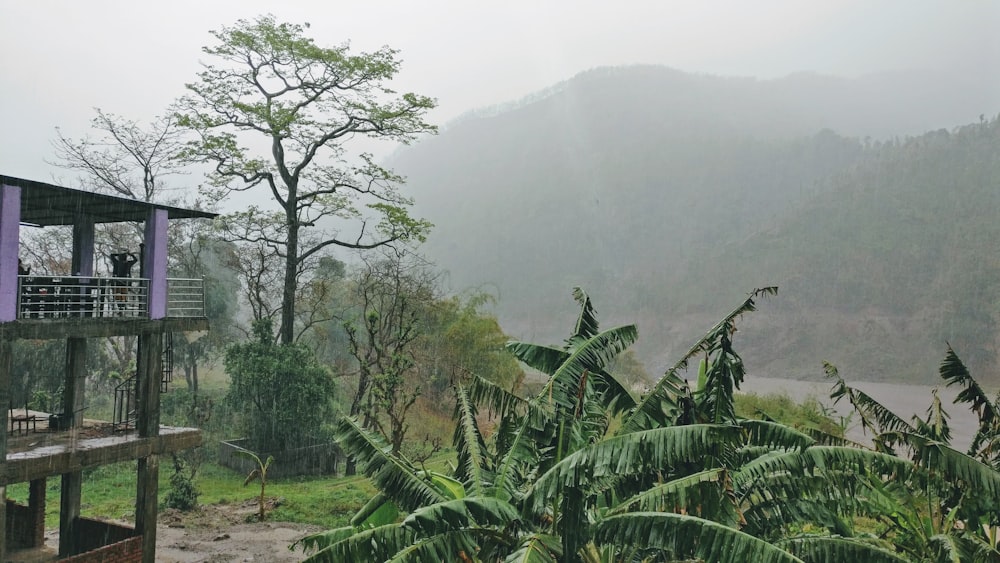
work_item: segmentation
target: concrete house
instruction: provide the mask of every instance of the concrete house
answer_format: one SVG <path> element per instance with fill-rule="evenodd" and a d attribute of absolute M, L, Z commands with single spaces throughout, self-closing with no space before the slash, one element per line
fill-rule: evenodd
<path fill-rule="evenodd" d="M 174 219 L 213 218 L 214 214 L 87 192 L 0 175 L 0 411 L 4 430 L 0 438 L 0 561 L 21 561 L 21 554 L 40 551 L 44 543 L 44 521 L 47 502 L 59 505 L 59 552 L 51 557 L 63 561 L 155 561 L 159 457 L 201 444 L 202 436 L 197 429 L 160 426 L 159 404 L 165 364 L 171 361 L 163 352 L 171 333 L 191 333 L 209 329 L 204 309 L 204 288 L 202 279 L 172 279 L 167 276 L 167 222 Z M 135 377 L 116 394 L 114 421 L 85 425 L 85 360 L 91 339 L 113 336 L 137 337 L 137 367 Z M 53 370 L 64 375 L 61 412 L 45 413 L 28 410 L 26 404 L 11 404 L 11 369 L 19 362 L 11 346 L 18 339 L 65 339 L 66 358 L 53 358 Z M 138 459 L 135 498 L 135 528 L 81 517 L 81 492 L 86 486 L 83 469 Z M 19 268 L 19 237 L 25 227 L 72 226 L 72 266 L 62 277 L 33 275 Z M 141 252 L 115 256 L 112 276 L 95 276 L 95 224 L 129 222 L 143 225 L 144 241 Z M 6 499 L 8 485 L 29 482 L 27 505 Z M 45 498 L 48 479 L 60 479 L 60 498 Z M 139 276 L 130 270 L 137 264 Z"/>

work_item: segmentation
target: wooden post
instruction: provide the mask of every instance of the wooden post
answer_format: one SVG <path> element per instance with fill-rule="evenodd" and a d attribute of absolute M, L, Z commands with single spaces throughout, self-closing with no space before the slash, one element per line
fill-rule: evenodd
<path fill-rule="evenodd" d="M 159 435 L 159 421 L 160 417 L 159 404 L 162 350 L 162 333 L 147 333 L 139 336 L 139 355 L 137 359 L 138 394 L 137 401 L 137 431 L 140 437 L 151 437 Z M 156 531 L 159 459 L 156 454 L 138 460 L 136 502 L 136 532 L 142 536 L 143 563 L 155 563 Z"/>

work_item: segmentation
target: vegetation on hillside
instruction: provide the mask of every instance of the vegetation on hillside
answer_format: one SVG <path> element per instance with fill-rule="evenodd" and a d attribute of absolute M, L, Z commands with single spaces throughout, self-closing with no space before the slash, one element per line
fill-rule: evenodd
<path fill-rule="evenodd" d="M 934 352 L 947 340 L 960 349 L 972 368 L 987 378 L 999 371 L 992 331 L 998 317 L 992 245 L 998 234 L 990 213 L 998 207 L 997 120 L 988 118 L 959 128 L 988 108 L 971 104 L 960 119 L 876 128 L 901 116 L 894 112 L 908 95 L 889 86 L 878 94 L 860 86 L 801 76 L 771 82 L 694 76 L 664 68 L 636 67 L 587 72 L 543 96 L 486 116 L 468 118 L 393 157 L 394 167 L 407 176 L 419 212 L 436 224 L 425 248 L 428 255 L 449 271 L 454 287 L 496 286 L 503 297 L 497 309 L 502 325 L 514 335 L 550 340 L 560 336 L 557 320 L 569 311 L 548 297 L 568 286 L 583 285 L 619 318 L 637 321 L 646 336 L 635 351 L 650 368 L 663 369 L 685 335 L 712 321 L 708 314 L 723 299 L 736 299 L 748 284 L 779 283 L 786 294 L 773 316 L 746 324 L 748 351 L 759 376 L 821 378 L 818 356 L 868 378 L 926 382 L 933 379 Z M 869 129 L 853 121 L 863 113 Z M 894 101 L 878 104 L 880 94 Z"/>
<path fill-rule="evenodd" d="M 264 189 L 273 210 L 252 206 L 203 229 L 184 224 L 171 233 L 170 272 L 194 278 L 207 269 L 205 304 L 214 335 L 175 346 L 188 389 L 162 395 L 163 422 L 201 427 L 208 440 L 246 436 L 258 453 L 335 440 L 371 483 L 344 481 L 352 491 L 343 502 L 325 484 L 301 479 L 292 505 L 275 511 L 276 518 L 305 519 L 318 511 L 330 529 L 299 542 L 311 561 L 867 561 L 1000 562 L 1000 402 L 989 397 L 970 373 L 996 373 L 1000 262 L 991 258 L 998 236 L 1000 118 L 903 139 L 850 138 L 795 103 L 776 84 L 698 76 L 649 67 L 594 71 L 523 104 L 456 123 L 443 137 L 397 156 L 399 167 L 427 188 L 420 209 L 438 208 L 440 229 L 427 248 L 440 267 L 413 252 L 431 224 L 410 214 L 411 200 L 397 191 L 403 178 L 363 154 L 351 158 L 341 142 L 359 135 L 407 142 L 435 128 L 422 120 L 435 101 L 387 89 L 400 67 L 391 48 L 353 56 L 347 47 L 318 47 L 301 27 L 263 17 L 218 30 L 209 63 L 169 118 L 151 123 L 151 138 L 136 124 L 99 111 L 98 128 L 130 131 L 97 168 L 116 171 L 121 154 L 164 136 L 170 151 L 120 169 L 123 180 L 140 171 L 145 183 L 102 187 L 155 200 L 157 167 L 170 174 L 185 160 L 213 164 L 212 196 Z M 854 413 L 835 422 L 818 402 L 738 395 L 747 369 L 735 341 L 765 376 L 800 376 L 819 371 L 820 356 L 870 379 L 921 377 L 938 342 L 951 341 L 962 350 L 971 370 L 950 346 L 938 374 L 976 415 L 979 426 L 968 451 L 952 448 L 947 412 L 935 393 L 926 416 L 905 419 L 845 381 L 833 364 L 824 364 L 837 401 L 849 401 Z M 17 342 L 11 404 L 58 412 L 63 378 L 50 367 L 62 344 Z M 576 288 L 577 322 L 560 346 L 508 341 L 493 305 L 516 332 L 547 336 L 566 310 L 548 300 L 553 291 L 585 282 L 617 314 L 640 322 L 601 329 L 590 295 Z M 184 510 L 223 498 L 205 447 L 175 456 L 164 503 Z M 116 337 L 90 349 L 88 417 L 110 409 L 111 390 L 134 370 L 134 339 Z M 765 320 L 741 319 L 777 288 L 757 289 L 687 349 L 676 344 L 720 299 L 765 278 L 780 280 L 787 298 Z M 46 250 L 66 243 L 67 232 L 52 229 L 36 240 L 39 271 L 66 270 L 66 256 Z M 257 517 L 266 518 L 266 491 L 293 490 L 293 484 L 268 481 L 269 456 L 254 454 Z M 77 170 L 96 145 L 59 137 L 60 157 Z M 212 386 L 200 382 L 198 366 L 222 360 L 230 381 Z M 130 228 L 98 232 L 98 249 L 138 242 Z M 853 442 L 843 432 L 852 416 L 875 436 L 871 447 Z M 371 251 L 349 265 L 331 254 L 338 247 Z M 676 362 L 653 382 L 641 360 Z M 257 158 L 247 134 L 265 137 L 271 150 Z M 455 464 L 443 463 L 444 433 L 451 436 Z M 457 293 L 445 285 L 447 270 L 457 287 L 497 288 Z M 681 376 L 690 364 L 699 366 L 694 386 Z M 829 110 L 846 121 L 848 103 Z M 522 365 L 540 375 L 529 387 Z M 198 487 L 210 472 L 214 491 Z M 844 84 L 818 80 L 835 93 Z M 93 476 L 119 478 L 102 467 Z M 439 419 L 454 406 L 450 425 Z"/>
<path fill-rule="evenodd" d="M 524 398 L 474 377 L 456 386 L 456 467 L 449 475 L 420 469 L 350 417 L 342 420 L 337 431 L 343 447 L 360 459 L 362 470 L 380 491 L 347 526 L 307 537 L 301 543 L 312 561 L 512 561 L 749 561 L 1000 561 L 995 530 L 1000 484 L 992 443 L 1000 434 L 998 412 L 950 349 L 940 372 L 946 382 L 964 387 L 960 399 L 980 412 L 981 434 L 967 454 L 951 448 L 941 402 L 933 403 L 926 419 L 909 424 L 836 376 L 834 397 L 848 397 L 866 426 L 878 432 L 873 450 L 813 427 L 798 431 L 776 422 L 737 417 L 733 397 L 743 378 L 743 362 L 732 346 L 736 319 L 755 309 L 755 300 L 775 289 L 756 291 L 693 345 L 648 394 L 636 399 L 607 372 L 606 365 L 637 339 L 634 324 L 601 331 L 589 298 L 581 290 L 574 293 L 582 308 L 572 334 L 561 348 L 512 341 L 508 348 L 522 361 L 549 376 L 541 392 Z M 677 373 L 700 355 L 706 356 L 704 386 L 693 390 Z M 500 418 L 493 435 L 481 429 L 481 412 L 487 411 Z M 861 517 L 875 522 L 878 535 L 856 527 Z"/>

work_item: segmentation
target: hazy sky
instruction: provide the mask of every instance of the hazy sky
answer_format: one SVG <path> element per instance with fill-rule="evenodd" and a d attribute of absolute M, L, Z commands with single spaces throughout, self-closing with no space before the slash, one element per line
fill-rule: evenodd
<path fill-rule="evenodd" d="M 311 24 L 310 33 L 320 44 L 334 45 L 349 39 L 354 49 L 371 50 L 386 44 L 400 50 L 404 65 L 396 87 L 438 98 L 439 107 L 430 117 L 439 125 L 473 108 L 511 101 L 596 66 L 654 63 L 694 72 L 775 78 L 800 70 L 847 76 L 897 69 L 965 70 L 1000 75 L 1000 2 L 899 0 L 783 1 L 555 1 L 461 2 L 457 0 L 393 2 L 374 0 L 349 2 L 176 0 L 172 2 L 0 0 L 0 36 L 3 138 L 0 142 L 0 174 L 46 181 L 69 174 L 44 163 L 54 155 L 51 144 L 57 126 L 72 138 L 86 134 L 94 107 L 144 122 L 159 114 L 194 78 L 204 57 L 200 47 L 213 42 L 208 30 L 270 12 L 279 20 Z"/>

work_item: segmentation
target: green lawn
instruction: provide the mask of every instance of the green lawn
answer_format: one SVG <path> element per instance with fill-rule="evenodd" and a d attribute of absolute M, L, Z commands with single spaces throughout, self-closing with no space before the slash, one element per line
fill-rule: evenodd
<path fill-rule="evenodd" d="M 330 528 L 346 525 L 355 512 L 374 495 L 375 490 L 363 475 L 348 477 L 310 476 L 270 479 L 266 489 L 267 498 L 279 497 L 284 500 L 269 516 L 270 520 L 312 524 Z M 85 472 L 83 487 L 81 512 L 85 516 L 134 521 L 134 500 L 136 488 L 135 462 L 104 466 Z M 256 482 L 243 487 L 244 475 L 211 463 L 204 463 L 196 478 L 200 505 L 225 504 L 237 504 L 255 500 L 260 489 Z M 47 502 L 46 527 L 58 527 L 60 484 L 59 478 L 49 478 L 47 485 Z M 159 493 L 161 505 L 169 489 L 169 478 L 173 471 L 169 458 L 161 459 Z M 8 487 L 7 497 L 22 503 L 27 503 L 28 489 L 26 482 Z M 455 457 L 452 453 L 436 455 L 428 464 L 428 468 L 443 469 Z"/>

